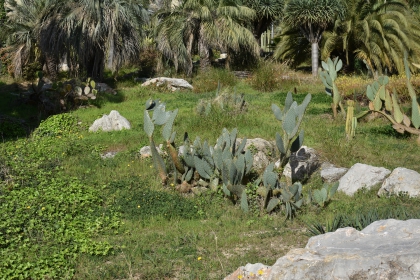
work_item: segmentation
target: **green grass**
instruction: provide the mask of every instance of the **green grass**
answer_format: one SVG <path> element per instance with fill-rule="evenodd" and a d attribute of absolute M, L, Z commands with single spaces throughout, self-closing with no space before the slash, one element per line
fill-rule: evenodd
<path fill-rule="evenodd" d="M 246 263 L 262 262 L 271 265 L 291 249 L 305 246 L 308 239 L 305 222 L 316 221 L 324 225 L 338 213 L 350 215 L 373 209 L 385 209 L 400 207 L 419 212 L 419 200 L 402 197 L 380 198 L 376 196 L 377 189 L 359 192 L 352 198 L 338 192 L 323 209 L 313 205 L 304 207 L 293 221 L 286 221 L 283 213 L 270 214 L 256 213 L 245 214 L 235 205 L 219 193 L 207 192 L 200 196 L 179 194 L 170 187 L 162 187 L 149 159 L 140 159 L 139 149 L 149 143 L 143 129 L 143 113 L 145 101 L 150 98 L 165 101 L 167 110 L 180 109 L 173 128 L 177 133 L 175 144 L 181 145 L 185 131 L 193 141 L 197 136 L 213 144 L 225 126 L 229 130 L 238 127 L 239 137 L 273 139 L 281 127 L 269 108 L 273 102 L 282 107 L 288 90 L 297 91 L 292 96 L 300 103 L 309 91 L 312 95 L 303 124 L 305 135 L 304 145 L 315 148 L 323 159 L 345 168 L 359 162 L 392 169 L 400 166 L 420 171 L 419 150 L 414 137 L 398 135 L 384 118 L 360 121 L 354 140 L 346 140 L 344 129 L 345 119 L 332 120 L 330 98 L 325 94 L 321 82 L 289 72 L 295 84 L 286 84 L 271 92 L 260 92 L 252 88 L 249 81 L 227 77 L 225 90 L 244 94 L 248 106 L 246 112 L 234 115 L 216 112 L 202 118 L 195 111 L 199 99 L 212 99 L 216 93 L 215 87 L 196 92 L 184 91 L 172 93 L 145 88 L 130 81 L 115 82 L 117 95 L 102 95 L 90 107 L 78 109 L 70 114 L 80 123 L 65 127 L 59 122 L 47 121 L 40 125 L 55 132 L 51 135 L 4 141 L 0 146 L 0 214 L 4 217 L 11 217 L 17 213 L 16 219 L 3 219 L 0 224 L 0 241 L 3 251 L 15 257 L 15 262 L 8 263 L 10 270 L 27 272 L 33 279 L 46 274 L 53 278 L 66 278 L 59 272 L 64 269 L 71 271 L 69 278 L 78 279 L 220 279 Z M 117 110 L 131 122 L 132 130 L 90 133 L 86 130 L 93 121 L 112 110 Z M 10 94 L 14 87 L 9 81 L 1 85 L 0 109 L 4 114 L 29 120 L 37 110 L 30 105 L 16 103 Z M 304 193 L 322 186 L 321 176 L 317 172 L 304 186 Z M 71 225 L 67 230 L 79 239 L 66 238 L 54 223 L 54 219 Z M 48 219 L 41 219 L 42 207 L 47 207 L 46 203 L 53 205 Z M 111 151 L 118 152 L 114 158 L 102 159 L 100 154 Z M 2 237 L 23 236 L 6 243 Z M 205 85 L 205 77 L 200 76 L 195 84 Z M 45 201 L 38 192 L 51 193 Z M 160 133 L 155 133 L 157 143 L 163 142 Z M 29 263 L 29 268 L 19 267 L 18 263 Z M 213 77 L 224 76 L 223 72 L 214 72 Z M 69 252 L 63 253 L 64 248 L 71 248 Z M 45 232 L 39 227 L 44 222 Z M 71 186 L 66 193 L 62 189 Z M 36 272 L 35 267 L 45 269 Z M 76 217 L 77 223 L 69 221 Z"/>

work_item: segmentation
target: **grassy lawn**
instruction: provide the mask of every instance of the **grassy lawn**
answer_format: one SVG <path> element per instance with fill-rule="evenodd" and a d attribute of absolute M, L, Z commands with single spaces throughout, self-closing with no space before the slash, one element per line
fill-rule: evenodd
<path fill-rule="evenodd" d="M 222 91 L 243 93 L 248 109 L 240 114 L 228 114 L 216 111 L 206 116 L 197 115 L 196 108 L 199 100 L 213 98 L 216 92 L 215 88 L 200 92 L 181 91 L 172 93 L 161 90 L 144 88 L 130 81 L 116 82 L 117 96 L 104 94 L 91 106 L 73 111 L 63 127 L 63 122 L 51 123 L 43 122 L 30 138 L 4 139 L 0 146 L 0 211 L 2 219 L 0 226 L 0 247 L 4 248 L 0 256 L 0 275 L 10 279 L 26 278 L 113 279 L 221 279 L 243 264 L 260 262 L 271 265 L 292 248 L 304 247 L 309 237 L 306 223 L 317 222 L 325 225 L 338 214 L 359 216 L 372 210 L 394 209 L 396 218 L 418 217 L 420 206 L 419 200 L 406 197 L 377 198 L 376 193 L 379 186 L 370 191 L 360 191 L 352 198 L 338 192 L 324 208 L 313 205 L 303 206 L 294 220 L 285 220 L 285 213 L 266 214 L 256 206 L 247 215 L 220 192 L 207 192 L 200 196 L 178 193 L 170 187 L 162 187 L 150 159 L 140 159 L 139 150 L 150 142 L 143 130 L 144 103 L 150 98 L 165 101 L 167 110 L 180 109 L 173 128 L 177 133 L 175 143 L 180 145 L 185 131 L 193 141 L 198 136 L 213 144 L 224 128 L 238 128 L 238 137 L 273 139 L 280 126 L 269 107 L 274 103 L 282 108 L 288 91 L 292 91 L 294 99 L 301 103 L 308 92 L 313 95 L 303 121 L 305 133 L 304 144 L 317 150 L 323 160 L 348 168 L 357 162 L 389 168 L 404 167 L 420 172 L 419 149 L 413 136 L 399 135 L 385 119 L 367 117 L 359 123 L 355 139 L 346 141 L 344 118 L 333 119 L 330 104 L 332 99 L 324 93 L 322 83 L 310 77 L 295 73 L 292 80 L 283 80 L 275 91 L 259 92 L 251 86 L 252 80 L 236 80 L 232 78 L 220 86 Z M 116 109 L 131 122 L 132 130 L 104 133 L 89 133 L 87 129 L 95 119 Z M 29 120 L 34 108 L 19 102 L 8 81 L 1 84 L 0 109 L 4 114 Z M 317 172 L 304 186 L 304 196 L 310 190 L 319 189 L 324 184 Z M 199 88 L 206 84 L 206 79 L 198 77 L 191 82 Z M 100 154 L 112 151 L 118 152 L 114 158 L 102 159 Z M 155 140 L 160 144 L 163 140 L 159 133 Z"/>

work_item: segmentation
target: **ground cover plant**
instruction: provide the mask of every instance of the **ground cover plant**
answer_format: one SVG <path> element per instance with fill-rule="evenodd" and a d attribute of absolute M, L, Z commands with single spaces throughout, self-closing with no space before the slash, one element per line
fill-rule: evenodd
<path fill-rule="evenodd" d="M 179 108 L 172 127 L 177 131 L 174 142 L 183 144 L 184 132 L 188 132 L 189 138 L 215 143 L 225 127 L 231 133 L 236 127 L 239 137 L 276 140 L 276 132 L 281 130 L 271 108 L 274 103 L 283 111 L 288 91 L 292 91 L 292 98 L 301 105 L 309 92 L 312 96 L 302 120 L 301 127 L 305 132 L 304 144 L 317 150 L 322 158 L 340 166 L 349 167 L 358 162 L 394 169 L 400 166 L 420 171 L 419 150 L 414 137 L 408 134 L 399 135 L 385 118 L 362 119 L 351 142 L 346 136 L 344 117 L 332 118 L 331 97 L 325 94 L 322 82 L 297 72 L 298 81 L 268 92 L 255 86 L 252 78 L 243 80 L 227 78 L 231 93 L 242 93 L 247 103 L 247 110 L 238 114 L 224 114 L 220 112 L 199 115 L 196 109 L 201 99 L 214 99 L 217 89 L 217 81 L 211 89 L 170 93 L 144 88 L 130 81 L 115 81 L 116 96 L 98 94 L 96 106 L 84 107 L 70 113 L 54 115 L 39 124 L 33 123 L 30 138 L 23 135 L 3 139 L 0 145 L 0 276 L 10 279 L 41 279 L 220 279 L 247 262 L 272 264 L 290 249 L 304 246 L 310 235 L 325 232 L 344 225 L 350 225 L 360 229 L 373 219 L 390 217 L 399 219 L 418 218 L 420 207 L 417 199 L 404 196 L 376 197 L 377 189 L 359 191 L 353 198 L 331 190 L 335 186 L 324 186 L 319 174 L 315 174 L 309 181 L 302 185 L 302 198 L 328 190 L 326 199 L 307 201 L 296 212 L 293 219 L 285 219 L 285 210 L 280 207 L 269 213 L 256 202 L 259 198 L 254 180 L 246 184 L 249 210 L 246 214 L 240 207 L 240 201 L 226 197 L 220 188 L 197 195 L 179 193 L 170 179 L 164 187 L 154 168 L 152 158 L 140 158 L 139 149 L 151 142 L 144 130 L 144 108 L 147 100 L 165 100 L 168 112 Z M 106 133 L 90 133 L 86 130 L 94 120 L 116 109 L 131 122 L 133 129 Z M 19 104 L 15 90 L 2 90 L 0 99 L 14 106 L 5 106 L 7 115 L 27 118 L 21 110 L 29 104 Z M 155 144 L 168 143 L 157 125 L 153 137 Z M 114 158 L 101 158 L 106 152 L 117 152 Z M 366 109 L 368 105 L 357 102 L 355 110 Z M 12 89 L 11 81 L 5 81 L 1 88 Z"/>

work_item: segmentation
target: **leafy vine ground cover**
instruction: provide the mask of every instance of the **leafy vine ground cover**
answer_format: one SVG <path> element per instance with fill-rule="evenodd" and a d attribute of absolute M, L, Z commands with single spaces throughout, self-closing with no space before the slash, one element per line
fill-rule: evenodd
<path fill-rule="evenodd" d="M 359 127 L 355 138 L 351 141 L 346 140 L 343 120 L 331 119 L 330 98 L 323 93 L 319 82 L 289 84 L 280 90 L 264 93 L 254 90 L 245 82 L 236 82 L 229 90 L 243 93 L 248 104 L 247 111 L 233 116 L 217 112 L 208 116 L 198 116 L 195 109 L 200 99 L 213 97 L 216 92 L 194 93 L 187 92 L 171 93 L 145 89 L 129 82 L 117 84 L 118 98 L 104 95 L 94 107 L 80 109 L 70 114 L 61 114 L 42 123 L 29 138 L 7 139 L 0 144 L 0 274 L 2 278 L 103 279 L 219 279 L 247 262 L 260 262 L 271 264 L 291 248 L 302 247 L 308 239 L 306 221 L 316 221 L 324 225 L 338 213 L 352 215 L 374 209 L 404 208 L 419 213 L 419 200 L 405 197 L 377 198 L 374 190 L 358 192 L 353 199 L 337 193 L 325 207 L 313 206 L 302 208 L 294 220 L 285 221 L 283 214 L 267 215 L 257 210 L 246 214 L 219 193 L 209 193 L 201 196 L 181 195 L 170 188 L 162 188 L 149 159 L 140 159 L 138 150 L 149 142 L 142 129 L 142 112 L 145 100 L 159 98 L 167 102 L 168 109 L 180 108 L 175 125 L 178 131 L 187 131 L 193 139 L 196 135 L 213 143 L 224 127 L 230 130 L 237 126 L 240 137 L 274 139 L 278 126 L 270 110 L 271 103 L 283 104 L 287 91 L 296 89 L 294 97 L 300 104 L 308 91 L 313 97 L 303 122 L 305 133 L 305 144 L 318 150 L 323 158 L 341 166 L 348 167 L 358 162 L 391 168 L 401 166 L 420 171 L 418 147 L 412 138 L 396 134 L 386 121 L 379 118 L 363 122 Z M 88 133 L 87 128 L 94 120 L 115 108 L 132 123 L 132 130 L 106 133 Z M 318 173 L 304 185 L 304 192 L 323 187 Z M 111 150 L 117 152 L 116 158 L 103 160 L 100 155 Z"/>

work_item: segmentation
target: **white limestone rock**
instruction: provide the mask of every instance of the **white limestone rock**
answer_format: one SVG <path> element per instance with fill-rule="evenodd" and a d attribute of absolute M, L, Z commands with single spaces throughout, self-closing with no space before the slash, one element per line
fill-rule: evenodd
<path fill-rule="evenodd" d="M 114 131 L 118 131 L 124 129 L 131 129 L 131 125 L 129 121 L 127 119 L 120 115 L 118 111 L 114 110 L 112 110 L 109 115 L 103 115 L 103 117 L 94 121 L 94 122 L 91 127 L 90 125 L 89 131 L 91 132 L 95 132 L 99 130 L 101 130 L 105 132 Z"/>
<path fill-rule="evenodd" d="M 416 197 L 420 196 L 420 175 L 418 172 L 405 168 L 399 167 L 394 169 L 388 178 L 383 182 L 382 186 L 378 192 L 378 196 L 394 194 L 406 193 L 411 197 Z"/>
<path fill-rule="evenodd" d="M 243 279 L 275 280 L 318 279 L 328 280 L 343 279 L 364 279 L 368 280 L 387 279 L 398 279 L 411 280 L 420 279 L 420 219 L 415 219 L 404 221 L 390 219 L 386 220 L 376 221 L 361 231 L 349 227 L 340 229 L 335 232 L 328 233 L 310 238 L 305 248 L 291 250 L 284 256 L 278 259 L 274 265 L 266 267 L 267 274 L 250 276 L 242 273 Z M 224 279 L 227 280 L 238 279 L 238 274 L 232 274 Z"/>
<path fill-rule="evenodd" d="M 363 188 L 369 189 L 374 186 L 382 183 L 385 179 L 392 171 L 382 167 L 376 167 L 369 165 L 357 163 L 352 166 L 344 176 L 339 180 L 339 184 L 338 191 L 342 191 L 348 195 L 352 196 L 359 190 Z"/>
<path fill-rule="evenodd" d="M 329 183 L 335 182 L 339 180 L 348 170 L 348 168 L 338 167 L 335 166 L 330 163 L 323 163 L 321 166 L 321 170 L 320 175 L 324 182 Z"/>

